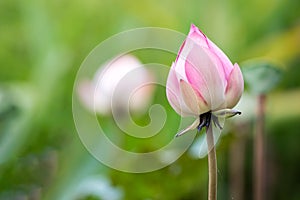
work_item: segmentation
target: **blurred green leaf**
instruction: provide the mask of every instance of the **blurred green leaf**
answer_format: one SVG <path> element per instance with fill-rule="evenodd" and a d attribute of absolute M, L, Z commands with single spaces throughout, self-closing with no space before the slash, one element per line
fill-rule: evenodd
<path fill-rule="evenodd" d="M 252 93 L 257 94 L 265 94 L 272 90 L 275 86 L 276 87 L 280 80 L 282 76 L 282 72 L 276 64 L 267 61 L 261 60 L 252 60 L 247 62 L 242 65 L 244 79 L 246 84 Z"/>

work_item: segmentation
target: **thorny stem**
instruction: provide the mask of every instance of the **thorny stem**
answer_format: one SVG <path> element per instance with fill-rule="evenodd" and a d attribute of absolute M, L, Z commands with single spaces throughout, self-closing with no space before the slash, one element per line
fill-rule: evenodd
<path fill-rule="evenodd" d="M 255 179 L 254 188 L 254 200 L 264 200 L 265 196 L 264 191 L 265 190 L 264 177 L 265 168 L 264 161 L 264 131 L 265 111 L 265 106 L 266 96 L 262 94 L 258 96 L 258 103 L 257 118 L 255 130 L 255 136 L 254 161 L 254 181 Z"/>
<path fill-rule="evenodd" d="M 208 155 L 208 165 L 209 177 L 208 196 L 208 200 L 216 200 L 217 198 L 217 166 L 216 151 L 214 145 L 214 141 L 212 128 L 212 124 L 206 128 L 207 144 L 209 152 Z"/>

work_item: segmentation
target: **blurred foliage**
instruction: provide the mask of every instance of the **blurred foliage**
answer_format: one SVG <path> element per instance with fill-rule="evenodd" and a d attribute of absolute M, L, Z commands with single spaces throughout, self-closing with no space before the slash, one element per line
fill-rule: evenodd
<path fill-rule="evenodd" d="M 269 93 L 272 89 L 276 87 L 280 81 L 282 76 L 282 72 L 279 67 L 278 64 L 269 62 L 264 60 L 263 61 L 255 60 L 250 60 L 245 63 L 241 66 L 243 69 L 243 74 L 245 82 L 248 87 L 248 90 L 253 93 L 258 95 L 261 94 L 265 94 Z"/>
<path fill-rule="evenodd" d="M 196 23 L 210 39 L 223 49 L 233 62 L 239 62 L 256 57 L 261 57 L 281 63 L 284 71 L 283 80 L 278 87 L 269 95 L 267 117 L 268 159 L 268 199 L 300 199 L 298 176 L 300 164 L 299 146 L 296 142 L 300 140 L 299 129 L 300 111 L 299 107 L 300 91 L 299 77 L 300 73 L 300 1 L 292 0 L 256 0 L 245 2 L 236 0 L 222 1 L 218 0 L 206 1 L 189 0 L 184 2 L 149 0 L 74 1 L 2 0 L 0 4 L 0 172 L 0 199 L 100 199 L 105 197 L 93 192 L 84 195 L 77 193 L 79 183 L 83 183 L 88 177 L 106 176 L 105 188 L 111 192 L 118 192 L 122 199 L 174 199 L 189 200 L 206 198 L 207 180 L 207 159 L 194 160 L 186 154 L 173 164 L 161 170 L 144 174 L 127 174 L 110 169 L 97 162 L 85 149 L 78 138 L 72 117 L 72 94 L 75 77 L 81 63 L 90 51 L 99 43 L 114 34 L 136 27 L 153 26 L 168 28 L 187 33 L 191 23 Z M 218 147 L 219 163 L 219 199 L 235 198 L 230 193 L 229 159 L 231 155 L 228 153 L 231 143 L 239 133 L 230 132 L 223 137 Z M 252 187 L 251 183 L 252 163 L 251 129 L 247 134 L 245 161 L 245 199 L 251 199 Z M 174 124 L 178 118 L 177 114 L 169 107 L 164 95 L 158 89 L 155 101 L 165 106 L 171 121 L 164 126 L 166 138 L 170 138 L 178 128 Z M 173 60 L 167 55 L 156 53 L 136 52 L 140 59 L 146 63 L 152 60 L 170 65 Z M 115 127 L 109 119 L 103 120 L 107 127 Z M 147 123 L 148 117 L 139 118 L 141 124 Z M 154 145 L 150 141 L 144 143 L 145 147 Z"/>

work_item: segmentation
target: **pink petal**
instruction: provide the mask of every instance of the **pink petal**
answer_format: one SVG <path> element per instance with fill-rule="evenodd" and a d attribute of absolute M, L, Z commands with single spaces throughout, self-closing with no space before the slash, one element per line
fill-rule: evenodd
<path fill-rule="evenodd" d="M 186 39 L 184 47 L 179 51 L 182 53 L 178 54 L 177 59 L 173 67 L 176 72 L 177 80 L 182 79 L 186 81 L 187 81 L 187 79 L 185 70 L 185 65 L 187 57 L 191 51 L 195 43 L 190 39 Z"/>
<path fill-rule="evenodd" d="M 190 33 L 189 31 L 188 37 L 198 44 L 199 45 L 203 47 L 209 48 L 209 43 L 207 42 L 209 42 L 205 34 L 199 30 L 193 23 L 190 28 Z"/>
<path fill-rule="evenodd" d="M 228 77 L 233 67 L 232 63 L 222 50 L 216 45 L 200 30 L 193 24 L 192 23 L 190 30 L 190 32 L 188 36 L 190 38 L 196 43 L 201 46 L 204 47 L 208 48 L 209 50 L 217 56 L 222 64 L 222 68 L 223 68 L 226 79 Z"/>
<path fill-rule="evenodd" d="M 167 79 L 166 88 L 166 92 L 167 98 L 170 104 L 175 111 L 179 114 L 181 114 L 180 101 L 177 95 L 180 94 L 179 84 L 178 81 L 174 67 L 174 63 L 173 63 L 170 69 L 169 74 Z"/>
<path fill-rule="evenodd" d="M 167 98 L 170 104 L 175 111 L 180 115 L 182 114 L 180 103 L 180 101 L 179 101 L 177 96 L 175 94 L 171 89 L 167 88 L 166 93 Z"/>
<path fill-rule="evenodd" d="M 177 73 L 175 71 L 174 66 L 174 62 L 173 64 L 169 72 L 169 73 L 166 86 L 166 92 L 167 98 L 169 102 L 172 107 L 179 115 L 186 116 L 192 116 L 194 115 L 186 106 L 181 96 L 181 93 L 179 85 L 179 81 L 177 77 Z"/>
<path fill-rule="evenodd" d="M 198 45 L 203 46 L 208 48 L 208 43 L 206 42 L 208 42 L 205 35 L 193 24 L 191 24 L 190 31 L 188 35 L 188 38 L 192 39 L 192 40 L 198 44 Z M 175 61 L 176 63 L 181 54 L 183 49 L 185 48 L 186 40 L 185 40 L 181 46 Z"/>
<path fill-rule="evenodd" d="M 177 113 L 182 116 L 195 116 L 195 114 L 187 107 L 182 98 L 181 94 L 176 94 L 171 90 L 167 88 L 166 94 L 169 102 L 172 107 L 176 112 Z"/>
<path fill-rule="evenodd" d="M 236 115 L 240 115 L 241 113 L 240 111 L 232 109 L 222 109 L 217 111 L 216 111 L 211 114 L 215 115 L 217 117 L 225 118 L 229 118 L 234 116 Z"/>
<path fill-rule="evenodd" d="M 179 93 L 180 92 L 179 83 L 179 79 L 177 77 L 175 69 L 175 65 L 176 64 L 172 63 L 172 66 L 171 66 L 167 80 L 167 84 L 166 82 L 168 88 L 172 89 L 175 93 Z"/>
<path fill-rule="evenodd" d="M 191 112 L 197 116 L 201 114 L 209 111 L 209 108 L 204 100 L 199 94 L 196 90 L 194 90 L 192 86 L 183 80 L 180 80 L 180 86 L 182 97 L 186 105 L 191 111 Z"/>
<path fill-rule="evenodd" d="M 200 94 L 210 107 L 211 110 L 218 108 L 225 102 L 225 96 L 224 98 L 225 89 L 227 82 L 226 78 L 224 76 L 222 68 L 220 66 L 221 64 L 216 56 L 209 51 L 208 49 L 195 45 L 190 52 L 188 56 L 185 64 L 185 68 L 186 76 L 188 81 Z"/>
<path fill-rule="evenodd" d="M 230 74 L 228 78 L 228 82 L 225 95 L 227 106 L 227 108 L 232 108 L 237 104 L 240 99 L 241 96 L 244 89 L 244 83 L 242 74 L 238 64 L 234 64 L 233 69 Z"/>
<path fill-rule="evenodd" d="M 226 77 L 227 79 L 229 75 L 232 70 L 233 66 L 232 62 L 229 59 L 223 51 L 216 45 L 211 41 L 208 38 L 209 47 L 212 52 L 219 58 L 222 64 L 222 66 Z"/>
<path fill-rule="evenodd" d="M 206 81 L 202 75 L 190 62 L 186 62 L 185 65 L 187 79 L 188 81 L 198 93 L 201 98 L 210 106 L 211 102 L 210 100 L 211 98 L 208 86 Z"/>
<path fill-rule="evenodd" d="M 175 62 L 177 62 L 178 58 L 179 58 L 182 51 L 185 45 L 185 42 L 187 41 L 184 41 L 180 48 L 180 49 L 176 58 Z"/>
<path fill-rule="evenodd" d="M 178 137 L 186 133 L 191 130 L 193 130 L 199 125 L 200 121 L 199 117 L 196 118 L 196 119 L 191 125 L 177 133 L 175 136 L 176 137 Z"/>

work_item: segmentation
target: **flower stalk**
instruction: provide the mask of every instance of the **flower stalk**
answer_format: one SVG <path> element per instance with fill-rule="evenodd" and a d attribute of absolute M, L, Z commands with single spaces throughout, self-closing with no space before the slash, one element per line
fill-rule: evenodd
<path fill-rule="evenodd" d="M 212 128 L 212 123 L 206 130 L 207 144 L 209 150 L 210 148 L 210 150 L 208 154 L 208 168 L 209 176 L 208 195 L 208 200 L 216 200 L 217 198 L 217 165 L 216 150 L 214 146 L 214 140 Z"/>

